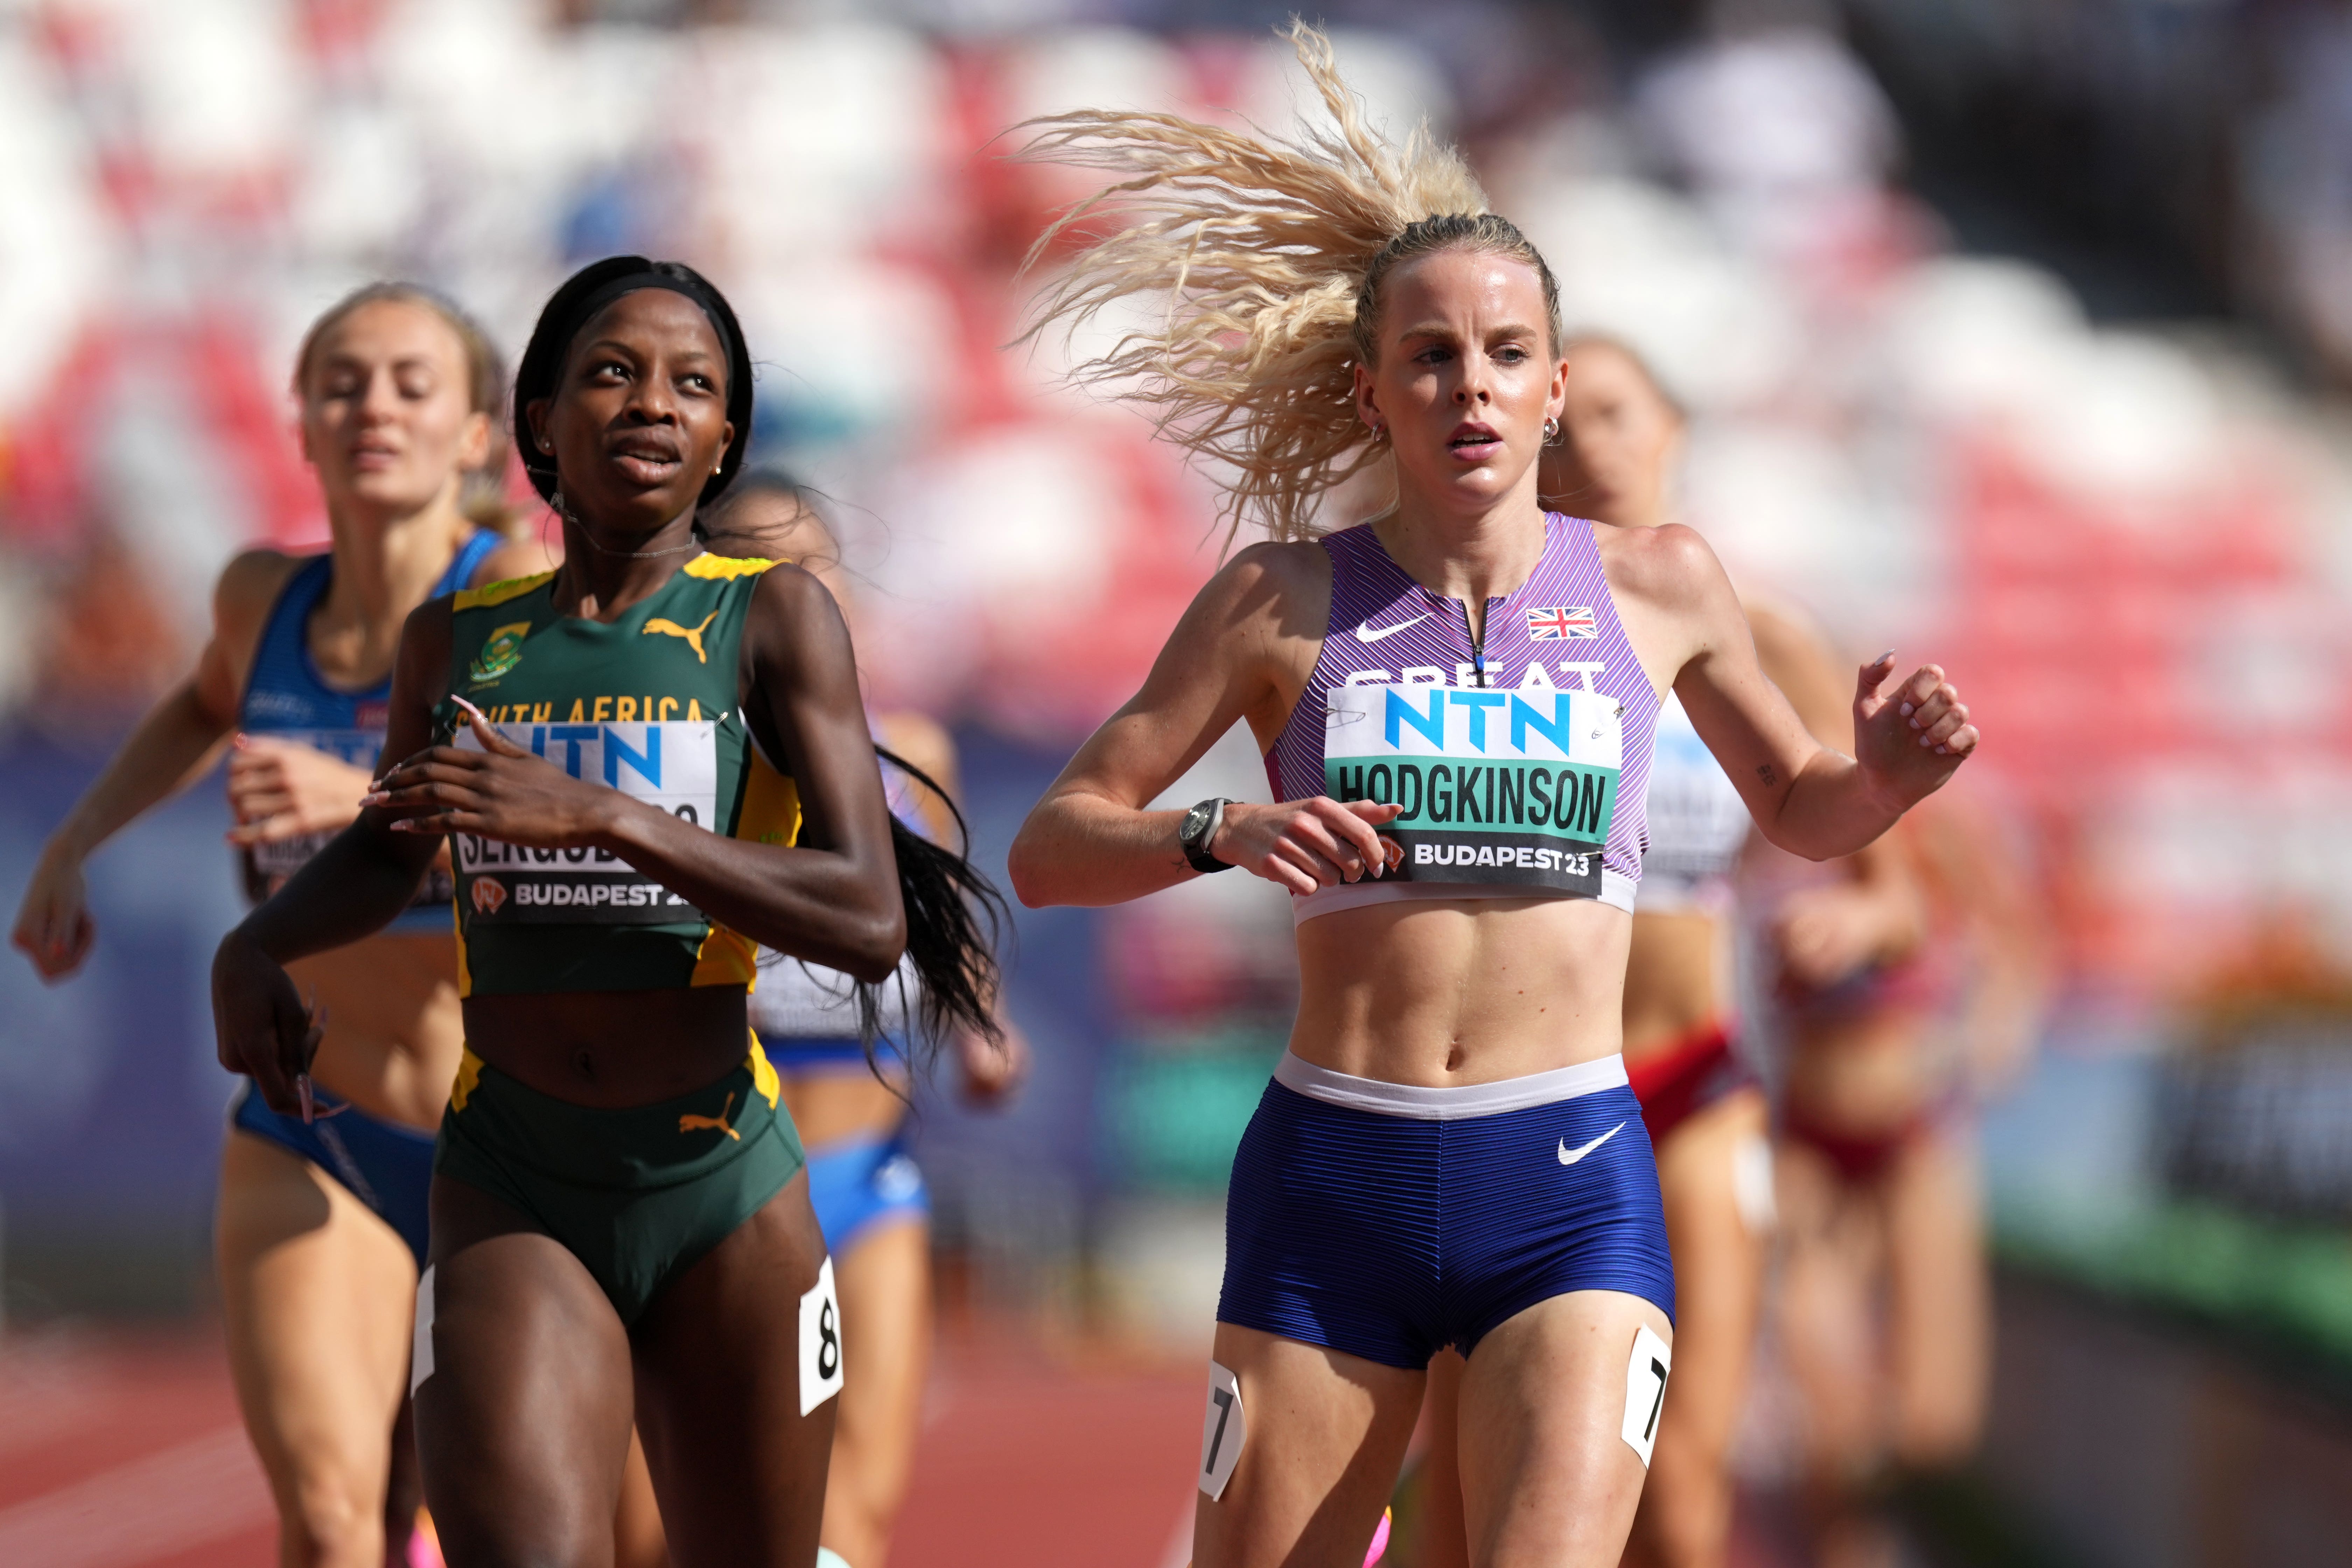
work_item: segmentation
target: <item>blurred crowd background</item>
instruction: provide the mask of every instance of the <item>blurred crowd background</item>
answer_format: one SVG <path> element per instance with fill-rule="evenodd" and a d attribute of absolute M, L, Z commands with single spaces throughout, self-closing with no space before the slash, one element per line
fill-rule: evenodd
<path fill-rule="evenodd" d="M 2105 1563 L 2287 1562 L 2343 1480 L 2352 1357 L 2352 6 L 2338 0 L 1333 0 L 1339 63 L 1393 132 L 1422 120 L 1457 141 L 1560 274 L 1568 317 L 1637 345 L 1694 418 L 1681 505 L 1749 589 L 1802 605 L 1856 661 L 1887 646 L 1947 663 L 1990 738 L 1958 792 L 2031 877 L 2059 978 L 2032 1060 L 1986 1092 L 1985 1167 L 2003 1271 L 2001 1359 L 1984 1505 Z M 1149 442 L 1142 420 L 1062 388 L 1071 344 L 1011 349 L 1031 287 L 1020 263 L 1076 177 L 1006 160 L 1024 118 L 1081 105 L 1149 108 L 1286 129 L 1303 105 L 1275 5 L 1152 0 L 5 0 L 0 16 L 0 876 L 12 902 L 42 838 L 131 720 L 191 662 L 218 567 L 243 545 L 324 543 L 284 389 L 300 329 L 353 284 L 394 275 L 445 288 L 516 351 L 548 289 L 580 261 L 627 249 L 693 261 L 732 296 L 761 365 L 755 455 L 811 482 L 869 591 L 860 657 L 877 701 L 936 713 L 960 735 L 979 851 L 990 864 L 1072 746 L 1128 694 L 1223 545 L 1207 485 Z M 929 1098 L 919 1131 L 952 1289 L 1076 1336 L 1205 1346 L 1231 1148 L 1286 1034 L 1293 983 L 1281 895 L 1234 877 L 1117 910 L 1023 913 L 1010 997 L 1040 1062 L 1019 1106 L 985 1120 Z M 80 981 L 48 990 L 13 955 L 0 965 L 0 1299 L 11 1318 L 201 1312 L 222 1104 L 204 980 L 214 940 L 238 911 L 215 784 L 130 831 L 91 867 L 101 946 Z M 1263 774 L 1239 731 L 1171 796 L 1263 795 Z M 1771 1471 L 1769 1411 L 1748 1462 Z"/>

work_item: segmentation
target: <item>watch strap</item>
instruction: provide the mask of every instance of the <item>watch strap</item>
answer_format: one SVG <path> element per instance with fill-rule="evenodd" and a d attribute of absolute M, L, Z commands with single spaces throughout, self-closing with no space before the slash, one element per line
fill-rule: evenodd
<path fill-rule="evenodd" d="M 1180 846 L 1189 864 L 1197 871 L 1207 874 L 1234 868 L 1231 863 L 1217 858 L 1207 850 L 1222 825 L 1224 808 L 1230 802 L 1226 797 L 1213 797 L 1198 805 L 1192 809 L 1196 813 L 1203 806 L 1209 807 L 1209 815 L 1205 825 L 1196 836 L 1180 835 Z"/>

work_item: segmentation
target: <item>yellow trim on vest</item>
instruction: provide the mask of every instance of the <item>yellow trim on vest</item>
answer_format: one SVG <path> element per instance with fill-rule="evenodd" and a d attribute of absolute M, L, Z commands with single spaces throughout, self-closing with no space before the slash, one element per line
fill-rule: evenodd
<path fill-rule="evenodd" d="M 725 580 L 761 574 L 780 563 L 767 559 L 723 557 L 705 552 L 689 559 L 680 569 L 686 575 L 707 580 Z"/>
<path fill-rule="evenodd" d="M 463 920 L 457 900 L 453 899 L 451 907 L 457 951 L 458 994 L 461 1000 L 471 995 L 470 970 L 467 961 L 466 932 Z"/>
<path fill-rule="evenodd" d="M 733 837 L 737 839 L 793 847 L 803 820 L 795 781 L 772 767 L 755 748 L 748 747 L 749 762 L 744 783 L 744 792 Z"/>
<path fill-rule="evenodd" d="M 771 766 L 755 747 L 747 747 L 748 763 L 734 837 L 739 840 L 790 846 L 795 845 L 803 818 L 795 782 Z M 714 921 L 698 952 L 690 986 L 743 984 L 748 989 L 756 986 L 757 943 Z"/>
<path fill-rule="evenodd" d="M 752 1033 L 746 1061 L 753 1075 L 755 1090 L 766 1099 L 772 1110 L 779 1106 L 781 1089 L 779 1074 L 766 1057 L 755 1033 Z"/>
<path fill-rule="evenodd" d="M 740 984 L 748 990 L 756 983 L 757 944 L 743 935 L 714 921 L 698 950 L 696 965 L 688 983 L 690 986 Z"/>
<path fill-rule="evenodd" d="M 482 1059 L 467 1046 L 462 1047 L 461 1063 L 454 1082 L 450 1098 L 451 1110 L 462 1113 L 468 1099 L 478 1084 L 479 1076 L 484 1066 Z"/>
<path fill-rule="evenodd" d="M 523 595 L 549 581 L 556 574 L 551 570 L 541 574 L 496 582 L 475 588 L 460 590 L 455 595 L 454 610 L 460 611 L 496 605 Z"/>

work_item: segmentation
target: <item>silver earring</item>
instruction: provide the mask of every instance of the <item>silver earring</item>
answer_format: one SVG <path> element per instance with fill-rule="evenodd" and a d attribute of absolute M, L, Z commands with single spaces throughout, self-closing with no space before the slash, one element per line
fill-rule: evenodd
<path fill-rule="evenodd" d="M 562 493 L 559 485 L 551 492 L 549 503 L 551 509 L 559 518 L 568 518 Z"/>
<path fill-rule="evenodd" d="M 1556 418 L 1547 417 L 1544 426 L 1545 446 L 1557 445 L 1560 435 L 1560 426 Z"/>

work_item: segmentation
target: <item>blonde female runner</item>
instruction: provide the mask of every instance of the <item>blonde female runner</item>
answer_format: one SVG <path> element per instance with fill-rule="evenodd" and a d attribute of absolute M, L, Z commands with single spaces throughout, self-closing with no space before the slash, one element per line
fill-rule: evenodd
<path fill-rule="evenodd" d="M 1660 714 L 1646 806 L 1650 837 L 1633 918 L 1623 1004 L 1623 1055 L 1657 1157 L 1677 1299 L 1675 1370 L 1626 1562 L 1675 1568 L 1717 1568 L 1727 1559 L 1733 1498 L 1727 1459 L 1759 1315 L 1773 1178 L 1762 1085 L 1735 1047 L 1737 1023 L 1725 984 L 1730 972 L 1732 878 L 1753 829 L 1740 796 L 1670 693 Z M 1656 528 L 1669 521 L 1685 418 L 1641 359 L 1621 342 L 1588 335 L 1567 344 L 1561 441 L 1546 454 L 1540 483 L 1546 495 L 1616 528 Z M 1903 955 L 1919 938 L 1918 900 L 1902 860 L 1883 839 L 1837 865 L 1844 896 L 1783 930 L 1812 972 L 1837 977 Z M 1760 665 L 1819 740 L 1852 745 L 1852 728 L 1832 661 L 1810 630 L 1791 616 L 1749 601 L 1746 607 Z M 1449 1352 L 1433 1361 L 1428 1402 L 1432 1442 L 1421 1473 L 1422 1568 L 1466 1562 L 1454 1437 L 1454 1394 L 1464 1363 Z"/>
<path fill-rule="evenodd" d="M 302 342 L 294 374 L 303 449 L 324 492 L 332 543 L 322 555 L 252 551 L 231 562 L 215 587 L 214 629 L 192 676 L 151 710 L 49 840 L 20 910 L 13 940 L 52 981 L 76 971 L 96 940 L 81 869 L 89 854 L 142 813 L 209 771 L 226 746 L 236 846 L 253 897 L 267 894 L 358 813 L 383 739 L 394 651 L 407 614 L 431 596 L 541 567 L 544 552 L 478 526 L 476 516 L 500 515 L 502 365 L 480 329 L 445 299 L 408 284 L 364 288 L 325 312 Z M 423 1262 L 433 1131 L 458 1062 L 462 1037 L 445 868 L 382 935 L 304 960 L 294 973 L 322 1015 L 312 1116 L 272 1110 L 246 1083 L 239 1090 L 223 1160 L 215 1238 L 230 1359 L 247 1429 L 268 1474 L 280 1515 L 282 1564 L 373 1566 L 403 1551 L 416 1508 L 415 1468 L 403 1422 L 416 1274 Z"/>
<path fill-rule="evenodd" d="M 1458 156 L 1417 137 L 1399 152 L 1367 131 L 1319 34 L 1292 32 L 1338 130 L 1286 145 L 1165 116 L 1084 111 L 1045 121 L 1033 155 L 1080 161 L 1115 175 L 1103 227 L 1045 303 L 1045 321 L 1069 323 L 1134 294 L 1164 323 L 1092 363 L 1194 450 L 1222 459 L 1235 515 L 1263 518 L 1276 540 L 1244 550 L 1195 599 L 1139 693 L 1084 746 L 1022 828 L 1010 869 L 1028 903 L 1108 904 L 1239 865 L 1292 895 L 1303 993 L 1290 1046 L 1236 1154 L 1195 1515 L 1195 1555 L 1206 1565 L 1360 1563 L 1419 1413 L 1430 1355 L 1449 1343 L 1465 1352 L 1459 1436 L 1467 1531 L 1474 1563 L 1613 1564 L 1627 1540 L 1671 1366 L 1673 1281 L 1652 1150 L 1620 1056 L 1622 1002 L 1652 734 L 1663 693 L 1673 690 L 1769 838 L 1811 858 L 1853 853 L 1948 778 L 1978 742 L 1956 692 L 1930 665 L 1889 688 L 1891 656 L 1862 670 L 1853 704 L 1859 761 L 1821 747 L 1761 671 L 1737 597 L 1703 541 L 1685 528 L 1613 529 L 1541 510 L 1536 460 L 1561 417 L 1566 384 L 1552 274 L 1516 226 L 1492 212 Z M 1274 803 L 1144 808 L 1230 727 L 1245 720 L 1265 752 Z M 1396 499 L 1369 523 L 1307 538 L 1313 504 L 1339 479 L 1377 464 Z"/>

